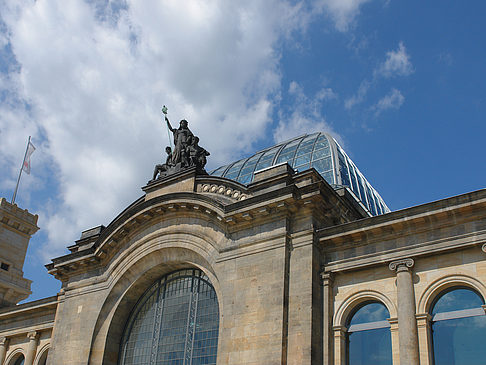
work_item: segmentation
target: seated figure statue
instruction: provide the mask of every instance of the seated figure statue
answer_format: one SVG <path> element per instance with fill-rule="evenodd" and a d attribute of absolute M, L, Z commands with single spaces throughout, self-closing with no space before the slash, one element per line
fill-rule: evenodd
<path fill-rule="evenodd" d="M 203 170 L 205 165 L 207 161 L 206 156 L 209 156 L 210 154 L 208 151 L 198 145 L 199 139 L 197 136 L 192 136 L 191 140 L 191 144 L 187 148 L 189 156 L 189 162 L 190 166 L 196 166 L 199 170 Z"/>
<path fill-rule="evenodd" d="M 172 159 L 172 151 L 171 147 L 167 146 L 165 150 L 167 154 L 166 163 L 164 164 L 157 164 L 155 167 L 153 175 L 153 179 L 154 181 L 159 174 L 159 178 L 167 173 L 168 170 L 174 166 Z"/>

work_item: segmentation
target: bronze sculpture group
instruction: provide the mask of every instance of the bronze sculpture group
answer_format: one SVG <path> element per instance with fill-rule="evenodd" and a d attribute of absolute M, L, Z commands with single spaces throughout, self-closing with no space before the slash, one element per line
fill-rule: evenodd
<path fill-rule="evenodd" d="M 188 122 L 185 120 L 181 120 L 179 128 L 173 128 L 170 123 L 166 115 L 165 118 L 168 128 L 172 132 L 174 141 L 174 149 L 168 146 L 167 146 L 165 150 L 167 154 L 166 162 L 163 164 L 156 164 L 153 175 L 153 179 L 164 177 L 180 171 L 183 169 L 193 167 L 200 173 L 204 172 L 204 167 L 207 161 L 206 157 L 210 155 L 208 151 L 199 146 L 199 138 L 192 133 L 188 127 Z"/>

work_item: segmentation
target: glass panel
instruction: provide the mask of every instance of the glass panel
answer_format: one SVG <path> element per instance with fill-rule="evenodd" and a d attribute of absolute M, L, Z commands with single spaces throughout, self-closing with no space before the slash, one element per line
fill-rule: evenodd
<path fill-rule="evenodd" d="M 373 330 L 361 331 L 348 334 L 348 365 L 391 365 L 392 363 L 391 338 L 389 329 L 375 329 Z"/>
<path fill-rule="evenodd" d="M 365 305 L 356 311 L 348 325 L 354 325 L 364 323 L 381 321 L 385 320 L 389 317 L 389 313 L 386 307 L 382 304 L 377 302 L 373 302 Z"/>
<path fill-rule="evenodd" d="M 146 292 L 130 317 L 123 337 L 121 354 L 119 363 L 124 365 L 145 364 L 158 365 L 181 364 L 216 364 L 219 318 L 219 309 L 215 291 L 204 274 L 199 270 L 179 270 L 161 279 L 150 290 Z"/>
<path fill-rule="evenodd" d="M 331 159 L 330 156 L 329 157 L 315 161 L 312 162 L 312 167 L 313 167 L 322 175 L 323 172 L 328 171 L 332 169 Z"/>
<path fill-rule="evenodd" d="M 240 176 L 237 181 L 243 184 L 249 184 L 252 180 L 253 174 L 248 174 L 246 175 Z"/>
<path fill-rule="evenodd" d="M 473 317 L 441 321 L 433 323 L 433 344 L 435 365 L 480 365 L 485 364 L 486 354 L 486 349 L 484 345 L 486 342 L 486 316 L 477 316 Z"/>
<path fill-rule="evenodd" d="M 435 303 L 432 311 L 432 315 L 439 313 L 459 310 L 466 309 L 476 308 L 481 307 L 484 303 L 482 299 L 478 294 L 473 291 L 469 289 L 462 288 L 460 289 L 456 289 L 447 292 L 443 294 L 437 299 Z"/>
<path fill-rule="evenodd" d="M 279 145 L 278 148 L 273 148 L 265 153 L 260 159 L 257 164 L 255 171 L 263 169 L 267 167 L 271 166 L 274 157 L 280 147 Z"/>
<path fill-rule="evenodd" d="M 329 148 L 324 148 L 326 149 L 321 149 L 317 151 L 314 151 L 313 156 L 313 160 L 317 160 L 324 157 L 330 156 L 331 153 Z"/>
<path fill-rule="evenodd" d="M 328 171 L 326 172 L 320 173 L 323 178 L 330 184 L 334 184 L 335 183 L 334 180 L 333 172 L 332 171 Z"/>
<path fill-rule="evenodd" d="M 350 187 L 350 183 L 349 178 L 348 169 L 346 165 L 345 159 L 342 153 L 338 149 L 339 168 L 341 175 L 342 185 Z"/>
<path fill-rule="evenodd" d="M 235 179 L 239 182 L 243 182 L 242 181 L 239 176 L 243 176 L 249 174 L 250 174 L 251 178 L 252 178 L 254 170 L 255 170 L 255 166 L 259 159 L 262 154 L 260 153 L 250 157 L 242 168 L 237 179 Z"/>
<path fill-rule="evenodd" d="M 295 170 L 299 172 L 304 171 L 310 168 L 310 164 L 308 163 L 306 164 L 294 167 Z"/>
<path fill-rule="evenodd" d="M 295 158 L 294 162 L 294 166 L 299 166 L 305 164 L 309 164 L 310 160 L 310 153 L 307 153 L 303 155 L 299 155 L 299 156 Z"/>
<path fill-rule="evenodd" d="M 351 184 L 351 188 L 358 198 L 360 198 L 359 188 L 358 187 L 355 176 L 355 171 L 353 166 L 349 159 L 348 160 L 349 173 Z"/>
<path fill-rule="evenodd" d="M 325 135 L 320 135 L 316 142 L 314 149 L 316 151 L 325 148 L 329 150 L 329 144 L 328 140 Z"/>
<path fill-rule="evenodd" d="M 210 173 L 210 175 L 217 176 L 221 176 L 224 171 L 227 167 L 227 165 L 220 167 L 215 170 L 214 171 Z"/>
<path fill-rule="evenodd" d="M 241 168 L 246 159 L 245 160 L 241 160 L 236 162 L 225 174 L 223 177 L 230 179 L 235 179 L 238 175 Z"/>
<path fill-rule="evenodd" d="M 389 328 L 380 328 L 378 329 L 369 329 L 351 333 L 347 333 L 347 361 L 348 365 L 392 365 L 391 337 Z M 385 321 L 389 317 L 389 313 L 387 309 L 382 303 L 372 302 L 364 305 L 355 312 L 348 324 L 348 327 L 354 325 L 381 321 Z"/>
<path fill-rule="evenodd" d="M 298 143 L 300 142 L 300 139 L 291 142 L 283 148 L 278 156 L 276 163 L 289 162 L 290 166 L 292 163 Z"/>

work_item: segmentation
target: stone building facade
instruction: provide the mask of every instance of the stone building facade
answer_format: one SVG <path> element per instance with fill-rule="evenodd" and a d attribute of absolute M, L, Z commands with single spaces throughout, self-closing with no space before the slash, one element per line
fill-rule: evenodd
<path fill-rule="evenodd" d="M 56 297 L 0 309 L 0 364 L 17 364 L 23 356 L 25 364 L 117 364 L 154 363 L 277 364 L 352 365 L 356 354 L 354 339 L 377 329 L 390 338 L 382 343 L 391 358 L 377 358 L 377 363 L 433 365 L 436 361 L 432 328 L 444 315 L 435 316 L 434 308 L 442 296 L 457 289 L 470 291 L 483 300 L 479 310 L 455 311 L 457 318 L 485 318 L 486 274 L 486 189 L 377 216 L 371 216 L 348 188 L 333 188 L 313 169 L 296 173 L 287 163 L 256 171 L 252 184 L 244 185 L 226 178 L 196 174 L 196 170 L 188 170 L 150 183 L 143 188 L 144 195 L 124 210 L 106 227 L 100 226 L 84 232 L 67 255 L 53 259 L 47 270 L 62 282 L 62 288 Z M 206 297 L 216 302 L 217 318 L 206 324 L 216 326 L 215 357 L 209 345 L 202 345 L 200 363 L 195 360 L 198 325 L 190 319 L 185 330 L 181 359 L 175 361 L 176 351 L 166 352 L 162 338 L 168 334 L 158 330 L 167 319 L 165 302 L 155 300 L 149 338 L 132 340 L 132 332 L 142 333 L 143 321 L 139 323 L 150 298 L 179 270 L 191 271 L 192 283 L 203 283 L 215 293 Z M 386 313 L 385 320 L 354 323 L 354 319 L 369 303 L 381 306 Z M 191 291 L 188 316 L 192 318 L 199 301 Z M 134 343 L 145 344 L 141 350 L 129 347 Z M 367 348 L 366 353 L 381 353 L 381 349 Z M 165 350 L 169 360 L 159 360 Z"/>

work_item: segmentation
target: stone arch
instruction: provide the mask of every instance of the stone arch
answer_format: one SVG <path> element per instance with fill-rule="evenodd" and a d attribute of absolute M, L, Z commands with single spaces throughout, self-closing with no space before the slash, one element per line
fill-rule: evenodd
<path fill-rule="evenodd" d="M 431 306 L 438 295 L 439 295 L 447 289 L 458 286 L 466 287 L 474 290 L 481 295 L 483 299 L 486 299 L 486 286 L 481 282 L 472 276 L 461 274 L 456 274 L 452 275 L 448 275 L 440 278 L 431 283 L 424 291 L 420 297 L 418 304 L 418 313 L 426 313 L 430 310 Z"/>
<path fill-rule="evenodd" d="M 12 365 L 18 358 L 21 354 L 25 359 L 25 355 L 22 349 L 23 348 L 15 348 L 14 350 L 10 352 L 10 354 L 6 357 L 5 362 L 6 365 Z"/>
<path fill-rule="evenodd" d="M 50 349 L 50 344 L 47 344 L 45 345 L 37 351 L 37 353 L 36 357 L 34 361 L 34 364 L 37 365 L 41 364 L 41 360 L 42 360 L 47 357 L 49 349 Z"/>
<path fill-rule="evenodd" d="M 356 307 L 362 303 L 369 301 L 376 301 L 382 303 L 388 309 L 391 318 L 395 318 L 397 315 L 397 310 L 395 304 L 385 295 L 377 291 L 371 290 L 362 290 L 348 296 L 341 304 L 338 309 L 335 313 L 333 320 L 334 326 L 340 326 L 345 327 L 347 319 L 352 312 Z"/>
<path fill-rule="evenodd" d="M 184 235 L 177 237 L 167 235 L 144 245 L 141 245 L 124 260 L 128 265 L 119 265 L 124 269 L 114 271 L 115 277 L 111 284 L 110 291 L 106 298 L 98 317 L 94 331 L 90 353 L 89 364 L 116 364 L 118 359 L 118 351 L 125 323 L 137 301 L 154 282 L 162 276 L 178 269 L 195 267 L 203 271 L 210 278 L 219 300 L 220 316 L 222 312 L 221 290 L 211 261 L 214 261 L 204 253 L 204 244 L 199 237 Z"/>

